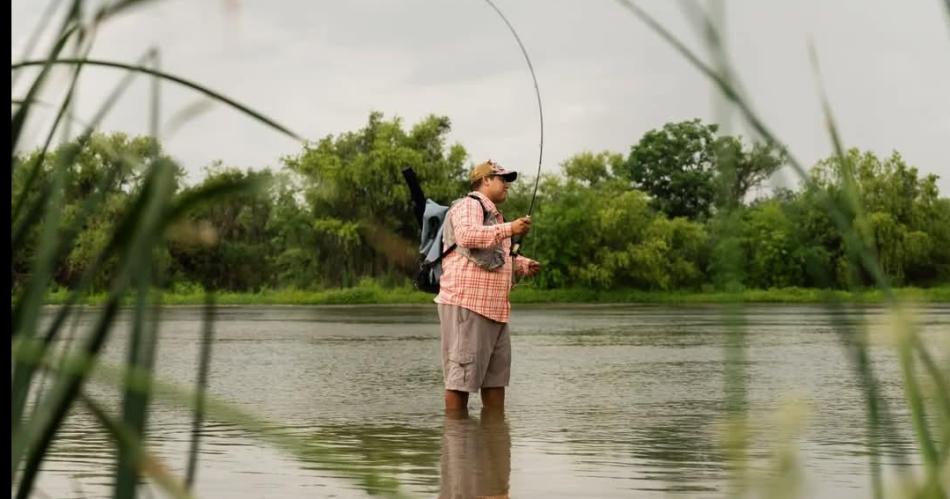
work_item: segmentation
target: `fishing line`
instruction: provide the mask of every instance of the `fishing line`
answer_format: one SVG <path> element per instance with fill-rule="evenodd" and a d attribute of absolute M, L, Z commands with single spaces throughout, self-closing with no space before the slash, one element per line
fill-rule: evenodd
<path fill-rule="evenodd" d="M 539 147 L 538 166 L 535 184 L 528 212 L 528 217 L 532 214 L 536 199 L 540 178 L 543 155 L 544 133 L 544 126 L 542 104 L 538 83 L 532 63 L 525 47 L 515 29 L 502 12 L 491 0 L 485 0 L 488 5 L 498 14 L 505 23 L 514 37 L 520 48 L 526 62 L 532 78 L 536 95 L 538 107 L 539 124 L 540 134 Z M 517 255 L 520 249 L 520 237 L 513 241 L 511 253 Z"/>

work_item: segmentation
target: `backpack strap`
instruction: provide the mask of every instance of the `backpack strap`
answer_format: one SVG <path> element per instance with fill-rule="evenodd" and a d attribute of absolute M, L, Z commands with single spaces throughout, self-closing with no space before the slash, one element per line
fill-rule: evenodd
<path fill-rule="evenodd" d="M 436 259 L 430 262 L 423 264 L 429 267 L 433 266 L 438 263 L 446 256 L 450 253 L 457 247 L 457 243 L 454 243 L 445 250 Z M 485 206 L 480 197 L 470 193 L 467 197 L 474 199 L 479 202 L 479 204 L 482 208 L 484 216 L 483 222 L 489 218 L 490 213 Z"/>

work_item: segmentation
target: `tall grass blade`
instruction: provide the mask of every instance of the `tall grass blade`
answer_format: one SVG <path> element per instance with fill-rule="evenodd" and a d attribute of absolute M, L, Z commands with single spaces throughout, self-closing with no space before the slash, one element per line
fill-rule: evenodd
<path fill-rule="evenodd" d="M 19 335 L 27 341 L 32 341 L 39 318 L 39 314 L 51 277 L 56 254 L 56 243 L 62 212 L 62 202 L 67 165 L 61 160 L 56 166 L 52 181 L 53 191 L 45 201 L 45 218 L 40 229 L 40 244 L 25 291 L 14 308 L 11 339 Z M 20 425 L 20 421 L 25 408 L 32 380 L 33 367 L 22 360 L 15 360 L 12 378 L 11 400 L 12 418 L 12 428 L 15 434 Z"/>
<path fill-rule="evenodd" d="M 23 204 L 30 193 L 41 169 L 57 129 L 64 116 L 71 114 L 72 105 L 82 66 L 78 64 L 75 69 L 66 95 L 59 109 L 40 152 L 35 161 L 31 166 L 31 170 L 18 199 L 15 203 L 12 216 L 14 223 L 18 220 Z M 22 224 L 14 232 L 13 243 L 14 247 L 18 246 L 20 237 L 28 225 Z M 88 129 L 90 130 L 97 125 L 99 120 L 94 119 Z M 44 195 L 37 196 L 37 202 L 43 199 Z M 91 47 L 91 43 L 86 49 L 87 54 Z M 32 206 L 34 211 L 38 206 Z"/>
<path fill-rule="evenodd" d="M 889 412 L 886 401 L 881 395 L 881 388 L 873 369 L 865 338 L 854 331 L 849 331 L 853 327 L 847 324 L 839 313 L 835 313 L 835 309 L 841 310 L 840 304 L 835 301 L 830 301 L 832 326 L 845 350 L 854 368 L 859 385 L 862 389 L 867 412 L 867 445 L 873 497 L 879 499 L 884 498 L 883 476 L 881 466 L 881 455 L 882 435 L 884 427 L 883 421 L 892 421 L 891 417 L 884 417 Z M 892 426 L 887 429 L 891 435 L 897 435 L 896 429 Z"/>
<path fill-rule="evenodd" d="M 123 77 L 104 101 L 94 116 L 85 127 L 83 134 L 78 137 L 76 142 L 82 148 L 90 138 L 95 130 L 113 108 L 115 104 L 125 92 L 134 80 L 138 73 L 130 72 Z M 17 220 L 23 204 L 27 196 L 31 191 L 38 173 L 35 169 L 39 167 L 45 157 L 59 118 L 57 115 L 57 120 L 50 131 L 49 138 L 38 156 L 37 163 L 33 165 L 30 175 L 26 182 L 20 197 L 15 204 L 13 212 L 13 220 Z M 60 113 L 68 111 L 67 107 L 72 95 L 72 87 L 67 97 L 67 102 L 63 103 Z M 20 230 L 16 230 L 13 241 L 15 247 L 19 242 Z M 150 59 L 151 55 L 149 51 L 138 60 L 142 63 Z M 75 77 L 78 78 L 78 70 Z"/>
<path fill-rule="evenodd" d="M 75 124 L 81 125 L 84 128 L 88 126 L 88 122 L 83 120 L 76 116 L 72 110 L 68 110 L 65 116 L 66 119 Z M 36 107 L 51 108 L 58 107 L 58 106 L 46 101 L 35 99 L 29 104 Z M 11 106 L 21 106 L 26 104 L 26 101 L 22 99 L 12 98 L 11 101 Z"/>
<path fill-rule="evenodd" d="M 119 272 L 114 281 L 114 287 L 109 296 L 102 318 L 80 351 L 94 360 L 114 318 L 114 313 L 134 271 L 129 254 L 134 255 L 136 247 L 141 247 L 143 234 L 161 234 L 161 229 L 172 223 L 202 202 L 213 202 L 218 197 L 256 187 L 255 182 L 239 181 L 217 185 L 212 188 L 180 198 L 165 211 L 159 212 L 161 225 L 154 227 L 142 223 L 147 201 L 151 202 L 155 168 L 151 168 L 143 186 L 143 194 L 137 198 L 124 218 L 120 221 L 103 254 L 117 253 L 120 257 Z M 61 422 L 86 373 L 81 373 L 58 381 L 45 401 L 30 420 L 27 428 L 13 432 L 12 461 L 11 475 L 15 473 L 25 453 L 29 451 L 28 462 L 21 481 L 21 490 L 28 494 L 39 465 L 57 428 Z M 21 341 L 20 351 L 33 350 L 24 363 L 31 372 L 34 366 L 42 360 L 46 347 L 59 328 L 55 325 L 50 327 L 45 343 L 37 345 Z M 61 313 L 57 319 L 60 324 L 65 320 L 65 313 Z M 21 378 L 28 378 L 26 372 L 22 371 Z"/>
<path fill-rule="evenodd" d="M 38 408 L 34 415 L 40 415 L 29 420 L 31 430 L 20 430 L 19 421 L 24 409 L 24 397 L 28 391 L 36 368 L 42 361 L 48 351 L 48 343 L 37 343 L 32 336 L 32 332 L 39 313 L 35 310 L 23 308 L 14 312 L 14 323 L 25 320 L 28 327 L 23 335 L 16 340 L 36 353 L 28 358 L 15 356 L 16 369 L 13 374 L 13 409 L 14 438 L 12 467 L 14 472 L 27 443 L 35 434 L 46 438 L 46 431 L 56 431 L 43 426 L 47 414 L 56 415 L 61 408 L 58 404 L 70 404 L 82 379 L 66 379 L 59 382 L 60 390 L 51 394 L 51 401 Z M 119 242 L 121 248 L 128 250 L 120 256 L 120 271 L 113 283 L 108 302 L 118 303 L 136 269 L 133 266 L 137 240 L 149 235 L 141 231 L 155 228 L 142 223 L 142 214 L 147 212 L 146 208 L 152 200 L 152 192 L 155 181 L 155 170 L 153 167 L 143 185 L 142 194 L 135 200 L 124 218 L 118 224 L 113 240 Z M 84 353 L 97 353 L 111 326 L 112 316 L 107 316 L 108 306 L 99 324 L 84 345 Z M 42 455 L 48 442 L 38 448 Z M 46 291 L 44 285 L 39 291 Z"/>
<path fill-rule="evenodd" d="M 183 125 L 198 115 L 211 109 L 215 102 L 205 98 L 199 98 L 199 99 L 185 106 L 170 117 L 162 128 L 161 134 L 166 140 L 176 133 Z"/>
<path fill-rule="evenodd" d="M 748 124 L 766 141 L 773 144 L 780 144 L 776 137 L 753 110 L 746 100 L 741 97 L 736 87 L 728 81 L 724 75 L 720 74 L 704 63 L 674 35 L 646 12 L 630 0 L 617 0 L 621 5 L 631 12 L 672 46 L 695 67 L 716 84 L 727 98 L 735 104 Z M 853 227 L 840 208 L 833 203 L 826 201 L 824 206 L 841 233 L 853 243 L 861 256 L 859 261 L 863 264 L 879 286 L 888 302 L 892 303 L 894 299 L 893 291 L 875 258 L 862 243 L 860 237 L 855 237 Z M 807 173 L 801 162 L 789 151 L 785 149 L 785 157 L 788 163 L 799 176 L 807 181 Z"/>
<path fill-rule="evenodd" d="M 950 449 L 950 387 L 947 382 L 946 376 L 936 364 L 929 352 L 920 340 L 919 336 L 915 336 L 914 341 L 915 348 L 926 371 L 934 382 L 936 387 L 936 395 L 938 404 L 938 410 L 942 415 L 942 421 L 948 431 L 944 442 L 941 446 L 940 453 L 944 461 L 950 458 L 947 454 Z"/>
<path fill-rule="evenodd" d="M 71 115 L 75 106 L 78 91 L 75 87 L 75 82 L 78 81 L 81 66 L 77 66 L 75 71 L 73 80 L 68 91 L 67 97 L 63 103 L 64 110 L 66 115 Z M 66 143 L 72 135 L 72 122 L 69 120 L 64 120 L 62 124 L 61 143 Z M 73 47 L 74 48 L 72 56 L 76 58 L 88 56 L 88 50 L 91 49 L 91 44 L 88 45 L 86 54 L 81 53 L 81 46 L 76 42 Z M 52 136 L 58 126 L 62 116 L 57 116 L 53 125 L 51 125 L 50 134 Z M 47 144 L 45 147 L 48 148 Z"/>
<path fill-rule="evenodd" d="M 190 490 L 193 486 L 196 474 L 201 429 L 205 415 L 205 402 L 210 365 L 213 336 L 213 327 L 215 308 L 214 293 L 208 292 L 205 296 L 205 301 L 201 347 L 199 355 L 199 368 L 196 383 L 194 407 L 192 424 L 191 439 L 188 456 L 185 480 L 185 487 Z"/>
<path fill-rule="evenodd" d="M 899 313 L 900 320 L 895 326 L 899 335 L 899 357 L 904 379 L 905 397 L 911 411 L 911 418 L 927 470 L 929 484 L 939 488 L 938 454 L 928 430 L 924 404 L 913 367 L 913 350 L 918 341 L 915 328 L 906 320 L 904 313 Z M 850 161 L 844 151 L 827 96 L 821 81 L 818 57 L 814 45 L 809 44 L 810 56 L 818 84 L 823 109 L 829 133 L 832 138 L 837 157 L 841 163 L 846 202 L 851 210 L 859 217 L 863 216 L 860 202 L 857 198 L 857 190 Z M 860 253 L 854 256 L 873 259 L 874 266 L 865 266 L 879 274 L 875 276 L 879 286 L 886 291 L 890 290 L 888 280 L 878 262 L 872 246 L 863 242 L 856 230 L 851 230 L 851 253 Z M 892 304 L 892 308 L 897 311 L 896 304 Z"/>
<path fill-rule="evenodd" d="M 119 0 L 107 4 L 99 10 L 96 16 L 96 21 L 100 22 L 126 11 L 134 7 L 138 7 L 152 0 Z"/>
<path fill-rule="evenodd" d="M 882 498 L 884 494 L 882 474 L 880 463 L 881 421 L 881 410 L 883 402 L 880 396 L 879 384 L 872 370 L 866 342 L 861 339 L 848 337 L 858 333 L 848 333 L 849 328 L 843 324 L 835 325 L 845 349 L 850 350 L 867 405 L 869 462 L 871 470 L 872 491 L 876 499 Z M 857 215 L 861 213 L 860 204 L 854 195 L 855 186 L 849 158 L 845 152 L 822 80 L 820 66 L 814 44 L 810 42 L 809 47 L 810 58 L 827 130 L 832 141 L 836 156 L 840 162 L 841 178 L 845 187 L 845 198 L 850 212 Z M 852 258 L 859 249 L 849 234 L 855 234 L 853 230 L 845 234 L 845 239 L 851 243 L 847 245 Z"/>
<path fill-rule="evenodd" d="M 65 365 L 77 338 L 77 334 L 81 317 L 80 314 L 75 314 L 64 339 L 59 352 L 58 359 L 53 361 L 52 366 Z M 46 394 L 46 384 L 51 380 L 52 376 L 50 373 L 44 373 L 40 378 L 37 387 L 35 391 L 34 402 L 32 406 L 32 411 L 35 411 L 42 401 Z"/>
<path fill-rule="evenodd" d="M 31 33 L 26 42 L 20 57 L 21 61 L 30 57 L 41 36 L 45 29 L 46 25 L 43 21 L 52 17 L 61 0 L 51 0 L 42 13 L 36 26 Z M 11 88 L 16 86 L 20 73 L 11 76 Z"/>
<path fill-rule="evenodd" d="M 32 84 L 23 100 L 27 103 L 18 107 L 11 120 L 11 165 L 15 162 L 14 157 L 24 125 L 31 109 L 30 103 L 37 98 L 39 93 L 53 66 L 52 60 L 58 57 L 60 53 L 72 36 L 80 29 L 77 24 L 63 31 L 54 45 L 48 59 L 44 61 L 37 61 L 36 65 L 42 65 L 42 69 Z M 74 5 L 80 4 L 79 0 L 75 0 Z M 69 18 L 71 19 L 76 15 L 74 14 Z"/>
<path fill-rule="evenodd" d="M 624 6 L 678 50 L 687 60 L 715 83 L 726 97 L 733 102 L 742 113 L 744 119 L 763 137 L 770 142 L 777 143 L 773 135 L 751 109 L 721 72 L 716 72 L 701 61 L 673 35 L 644 11 L 629 0 L 617 0 Z M 844 211 L 831 200 L 822 200 L 834 222 L 848 242 L 851 251 L 858 254 L 858 259 L 873 278 L 890 303 L 894 303 L 894 296 L 888 281 L 881 268 L 872 249 L 866 245 L 849 220 L 844 215 Z M 788 152 L 787 157 L 790 164 L 799 175 L 807 180 L 804 169 L 794 156 Z M 833 140 L 837 142 L 839 156 L 843 156 L 837 134 L 833 132 Z M 872 393 L 868 396 L 870 403 L 876 403 L 876 395 Z M 911 403 L 915 399 L 911 393 Z M 871 374 L 868 368 L 864 373 Z M 825 114 L 830 118 L 830 112 Z M 860 353 L 867 354 L 861 349 Z M 824 110 L 829 111 L 827 105 Z"/>
<path fill-rule="evenodd" d="M 72 154 L 70 162 L 76 157 L 91 137 L 96 128 L 110 111 L 114 105 L 133 81 L 136 73 L 129 73 L 119 82 L 97 111 L 93 119 L 88 123 L 84 132 L 76 141 L 78 147 Z M 12 219 L 17 220 L 19 212 L 27 197 L 32 191 L 32 186 L 46 156 L 47 150 L 54 130 L 51 130 L 46 144 L 39 154 L 37 159 L 15 205 Z M 75 226 L 82 227 L 85 218 L 98 203 L 99 198 L 104 194 L 102 187 L 109 184 L 119 172 L 113 170 L 103 177 L 92 197 L 84 202 Z M 14 232 L 12 243 L 15 248 L 22 243 L 22 239 L 31 225 L 32 220 L 28 218 L 18 225 Z M 32 213 L 38 209 L 38 205 L 48 193 L 44 192 L 37 199 L 28 213 Z M 65 237 L 61 242 L 61 247 L 68 247 L 72 237 Z M 151 55 L 147 53 L 140 60 L 147 60 Z M 72 236 L 77 234 L 79 230 L 73 230 Z M 65 102 L 60 112 L 66 108 Z"/>
<path fill-rule="evenodd" d="M 336 476 L 341 478 L 377 484 L 381 493 L 391 497 L 408 497 L 400 490 L 397 482 L 385 478 L 378 468 L 358 461 L 345 449 L 334 445 L 324 444 L 318 440 L 309 439 L 305 442 L 299 435 L 289 434 L 274 422 L 251 413 L 235 405 L 206 395 L 203 402 L 204 414 L 208 417 L 220 421 L 231 423 L 247 432 L 248 436 L 273 445 L 295 457 L 318 465 L 323 469 L 336 472 Z M 197 410 L 197 399 L 193 391 L 185 387 L 153 378 L 150 382 L 155 402 Z M 140 386 L 144 386 L 146 376 L 143 372 L 130 373 L 104 363 L 93 374 L 93 381 L 114 385 L 131 379 Z"/>
<path fill-rule="evenodd" d="M 202 204 L 213 203 L 232 195 L 239 195 L 243 193 L 251 193 L 260 188 L 260 183 L 253 180 L 239 180 L 237 181 L 224 182 L 211 186 L 205 186 L 181 195 L 173 202 L 166 212 L 164 220 L 164 226 L 169 226 L 178 221 L 189 212 Z M 135 221 L 134 219 L 126 218 L 123 223 L 129 226 L 114 232 L 113 236 L 81 278 L 78 286 L 70 292 L 65 303 L 60 308 L 47 330 L 44 340 L 47 345 L 54 339 L 68 315 L 90 283 L 92 278 L 97 275 L 103 263 L 120 249 L 126 242 L 121 236 L 128 233 Z M 141 202 L 136 209 L 141 211 Z"/>
<path fill-rule="evenodd" d="M 899 355 L 904 381 L 905 398 L 911 411 L 911 419 L 914 430 L 927 472 L 927 479 L 928 485 L 940 490 L 940 472 L 938 465 L 940 459 L 931 437 L 927 422 L 923 401 L 923 397 L 918 386 L 914 369 L 913 346 L 907 338 L 901 340 L 898 347 Z M 943 497 L 942 490 L 939 497 Z"/>
<path fill-rule="evenodd" d="M 158 320 L 147 321 L 146 315 L 152 278 L 152 251 L 161 236 L 163 213 L 173 193 L 173 164 L 164 160 L 157 160 L 153 166 L 156 171 L 155 192 L 141 222 L 152 229 L 145 231 L 131 267 L 137 270 L 132 277 L 136 285 L 137 293 L 132 332 L 130 336 L 127 365 L 130 371 L 138 370 L 146 374 L 146 379 L 151 379 L 158 336 Z M 124 394 L 123 409 L 124 423 L 138 439 L 144 441 L 150 391 L 150 386 L 138 387 L 127 381 Z M 138 473 L 131 455 L 135 451 L 120 444 L 119 448 L 114 497 L 118 499 L 131 499 L 135 497 Z"/>
<path fill-rule="evenodd" d="M 147 269 L 142 275 L 136 276 L 137 286 L 132 328 L 128 343 L 127 364 L 129 370 L 138 369 L 151 374 L 152 366 L 149 359 L 143 358 L 144 344 L 154 340 L 149 337 L 146 316 L 150 280 L 148 276 L 151 269 Z M 123 420 L 130 433 L 138 441 L 145 441 L 145 413 L 148 402 L 148 386 L 142 387 L 135 386 L 126 381 L 123 403 Z M 137 461 L 134 457 L 136 450 L 129 447 L 126 442 L 118 442 L 118 446 L 114 499 L 129 499 L 135 497 L 138 474 Z M 139 265 L 143 263 L 140 258 Z"/>
<path fill-rule="evenodd" d="M 150 135 L 156 139 L 159 139 L 160 130 L 159 126 L 160 120 L 160 91 L 161 79 L 153 75 L 151 89 L 151 101 L 149 127 Z M 156 70 L 161 70 L 160 61 L 160 54 L 157 48 L 153 46 L 148 53 L 148 60 Z"/>
<path fill-rule="evenodd" d="M 69 149 L 61 160 L 68 164 L 72 162 L 89 139 L 95 128 L 111 109 L 113 105 L 129 86 L 137 73 L 128 73 L 116 87 L 101 107 L 81 137 L 77 141 L 77 147 Z M 111 255 L 116 246 L 110 243 L 104 252 L 90 265 L 71 295 L 69 302 L 61 308 L 46 337 L 46 343 L 50 342 L 70 311 L 73 304 L 99 270 L 101 266 Z M 68 248 L 73 238 L 77 235 L 86 217 L 90 215 L 104 194 L 104 186 L 109 185 L 120 171 L 114 169 L 108 172 L 100 181 L 92 196 L 84 200 L 75 224 L 72 230 L 68 230 L 59 241 L 59 248 Z M 36 220 L 40 212 L 35 205 L 15 231 L 12 239 L 14 248 L 20 244 L 28 229 Z M 18 319 L 23 317 L 18 303 L 17 311 L 14 315 L 13 335 L 19 331 Z M 25 199 L 30 189 L 26 187 L 20 197 L 21 202 Z M 34 205 L 41 203 L 46 195 L 40 195 Z M 221 186 L 224 193 L 229 192 L 229 186 Z M 151 54 L 146 54 L 142 59 L 148 58 Z M 53 254 L 58 254 L 60 250 L 55 250 Z M 126 233 L 119 230 L 116 234 Z M 111 241 L 118 244 L 118 239 Z"/>
<path fill-rule="evenodd" d="M 25 428 L 12 432 L 11 461 L 11 477 L 15 477 L 21 463 L 25 460 L 24 470 L 20 478 L 16 499 L 24 499 L 29 497 L 41 464 L 56 432 L 61 426 L 73 401 L 77 395 L 86 375 L 87 368 L 76 373 L 64 372 L 45 399 L 43 404 L 37 409 Z M 108 300 L 92 333 L 83 344 L 82 352 L 89 358 L 94 359 L 100 350 L 113 323 L 119 307 L 120 295 L 114 292 Z"/>
<path fill-rule="evenodd" d="M 49 63 L 50 64 L 87 64 L 93 66 L 110 67 L 149 74 L 181 85 L 195 90 L 229 106 L 282 133 L 298 141 L 303 142 L 303 138 L 282 125 L 262 114 L 224 95 L 186 79 L 171 74 L 145 67 L 111 61 L 87 59 L 59 59 L 52 61 L 25 61 L 11 65 L 12 70 Z"/>
<path fill-rule="evenodd" d="M 49 279 L 41 280 L 42 275 L 34 269 L 31 279 L 24 297 L 17 301 L 15 305 L 12 323 L 12 336 L 15 337 L 22 333 L 32 335 L 39 304 L 34 296 L 38 295 L 40 299 L 45 292 Z M 59 172 L 72 162 L 78 154 L 79 144 L 70 145 L 59 155 L 55 172 Z M 58 254 L 60 245 L 58 241 L 46 240 L 47 246 L 40 246 L 49 253 L 44 261 L 37 258 L 37 262 L 49 262 Z M 50 195 L 50 199 L 58 199 L 62 197 L 62 184 L 53 184 Z M 96 201 L 94 196 L 82 207 L 91 211 Z M 138 213 L 141 208 L 141 203 L 136 204 L 133 200 L 132 207 L 132 213 Z M 125 218 L 127 224 L 132 227 L 135 222 Z M 128 234 L 128 232 L 119 231 L 115 235 Z M 117 237 L 112 240 L 118 242 L 123 240 Z M 106 250 L 112 250 L 113 246 L 107 246 Z M 32 209 L 29 213 L 36 213 Z"/>
<path fill-rule="evenodd" d="M 135 469 L 141 470 L 149 476 L 166 492 L 176 498 L 189 499 L 193 497 L 167 470 L 156 457 L 147 452 L 142 440 L 138 438 L 130 431 L 114 418 L 109 416 L 101 404 L 84 392 L 80 392 L 79 399 L 95 418 L 106 430 L 118 446 L 130 449 L 129 457 Z"/>

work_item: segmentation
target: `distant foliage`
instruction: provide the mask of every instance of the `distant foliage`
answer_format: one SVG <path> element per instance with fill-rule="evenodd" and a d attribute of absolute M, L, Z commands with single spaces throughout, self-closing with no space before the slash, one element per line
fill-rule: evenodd
<path fill-rule="evenodd" d="M 922 176 L 897 153 L 882 159 L 871 153 L 851 149 L 844 158 L 831 157 L 816 164 L 799 190 L 781 189 L 749 202 L 751 192 L 785 162 L 781 147 L 764 144 L 745 145 L 738 137 L 716 136 L 717 127 L 694 120 L 670 124 L 646 134 L 626 156 L 608 151 L 579 153 L 561 163 L 561 174 L 542 177 L 534 210 L 534 229 L 525 241 L 524 253 L 543 262 L 544 270 L 531 282 L 542 288 L 581 287 L 594 289 L 693 290 L 714 288 L 835 287 L 871 284 L 870 275 L 849 257 L 847 243 L 826 209 L 828 200 L 836 201 L 876 255 L 886 276 L 897 285 L 927 285 L 950 282 L 950 200 L 939 197 L 935 175 Z M 171 228 L 157 254 L 163 285 L 173 289 L 201 288 L 240 291 L 349 287 L 369 279 L 384 285 L 406 285 L 414 266 L 419 231 L 401 170 L 412 166 L 429 197 L 446 204 L 466 193 L 466 171 L 474 161 L 460 145 L 448 145 L 449 119 L 431 115 L 407 129 L 400 121 L 373 112 L 364 128 L 311 142 L 301 152 L 281 159 L 285 168 L 244 170 L 217 164 L 208 167 L 203 181 L 186 187 L 178 169 L 176 195 L 185 196 L 242 180 L 259 187 L 216 202 L 195 206 L 180 225 Z M 121 159 L 168 160 L 154 139 L 96 134 L 69 172 L 63 214 L 67 221 L 82 209 L 83 201 L 101 183 L 106 197 L 84 226 L 62 225 L 75 236 L 75 244 L 60 259 L 54 274 L 56 285 L 70 288 L 90 265 L 141 183 L 140 172 Z M 24 192 L 29 168 L 17 168 L 13 174 L 14 208 L 21 199 L 24 207 L 41 195 L 60 149 L 41 159 L 36 152 L 16 159 L 21 166 L 42 161 L 32 188 Z M 527 212 L 535 181 L 523 173 L 501 210 L 510 220 Z M 12 265 L 15 287 L 27 275 L 37 235 L 29 234 L 13 252 Z M 95 277 L 96 289 L 107 287 L 114 264 Z"/>

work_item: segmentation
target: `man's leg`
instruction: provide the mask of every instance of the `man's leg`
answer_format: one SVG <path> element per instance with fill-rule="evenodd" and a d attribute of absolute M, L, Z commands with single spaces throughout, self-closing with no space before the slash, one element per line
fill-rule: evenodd
<path fill-rule="evenodd" d="M 504 409 L 505 401 L 505 387 L 483 387 L 481 390 L 481 394 L 482 404 L 485 409 L 502 410 Z"/>
<path fill-rule="evenodd" d="M 511 351 L 509 328 L 506 323 L 499 327 L 495 322 L 490 328 L 482 333 L 494 336 L 492 351 L 484 381 L 484 385 L 481 389 L 482 404 L 484 408 L 497 411 L 503 411 L 505 403 L 505 388 L 508 384 L 510 379 Z"/>
<path fill-rule="evenodd" d="M 469 394 L 468 392 L 453 390 L 445 390 L 445 394 L 444 398 L 445 402 L 445 410 L 454 412 L 459 411 L 467 411 L 467 406 Z"/>
<path fill-rule="evenodd" d="M 452 361 L 452 351 L 458 348 L 461 340 L 459 336 L 465 333 L 460 327 L 459 314 L 463 312 L 460 307 L 450 305 L 438 304 L 438 310 L 440 321 L 443 379 L 445 383 L 444 398 L 445 410 L 448 415 L 466 413 L 469 395 L 467 391 L 460 390 L 456 388 L 464 388 L 462 380 L 464 380 L 464 368 Z"/>

